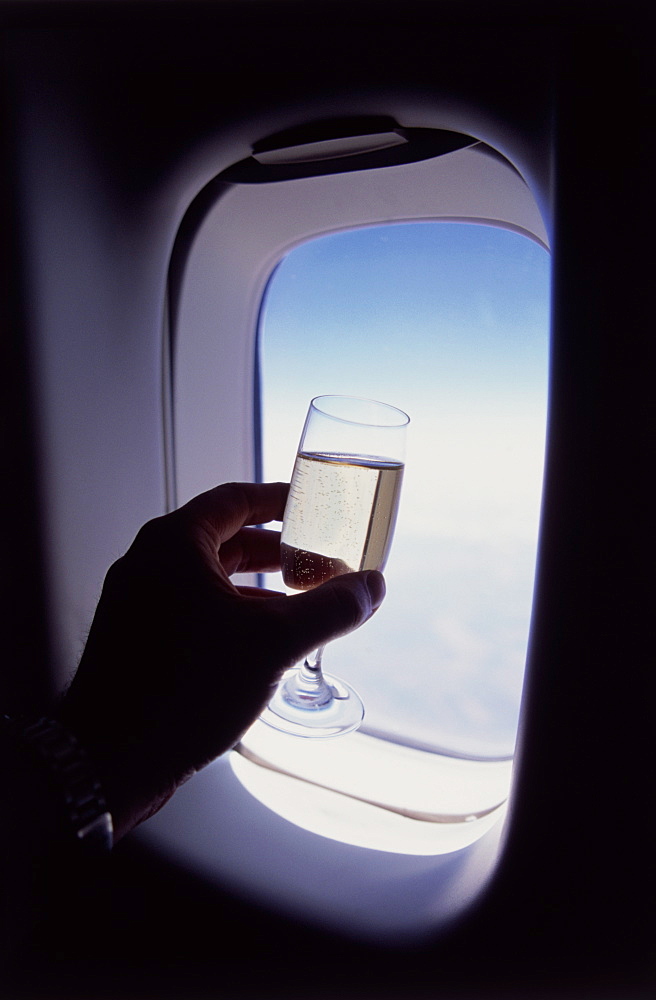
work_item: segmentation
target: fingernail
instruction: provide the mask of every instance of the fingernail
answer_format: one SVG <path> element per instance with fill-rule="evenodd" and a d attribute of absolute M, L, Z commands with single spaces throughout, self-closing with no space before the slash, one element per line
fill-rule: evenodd
<path fill-rule="evenodd" d="M 376 610 L 380 605 L 385 597 L 386 587 L 383 575 L 377 571 L 371 571 L 366 578 L 366 582 L 370 595 L 373 609 Z"/>

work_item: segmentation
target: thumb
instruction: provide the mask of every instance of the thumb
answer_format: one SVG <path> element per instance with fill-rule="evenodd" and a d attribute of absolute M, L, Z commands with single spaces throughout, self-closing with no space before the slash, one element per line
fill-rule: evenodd
<path fill-rule="evenodd" d="M 369 571 L 347 574 L 336 577 L 309 591 L 285 598 L 281 611 L 287 620 L 288 651 L 291 665 L 318 647 L 357 628 L 370 618 L 380 605 L 385 595 L 385 580 L 379 571 Z"/>

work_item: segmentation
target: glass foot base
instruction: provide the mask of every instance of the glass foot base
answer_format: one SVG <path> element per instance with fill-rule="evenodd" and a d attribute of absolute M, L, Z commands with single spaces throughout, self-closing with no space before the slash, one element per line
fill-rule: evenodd
<path fill-rule="evenodd" d="M 364 716 L 364 705 L 355 690 L 340 680 L 329 675 L 323 676 L 332 693 L 332 699 L 322 704 L 313 703 L 309 698 L 305 705 L 290 702 L 285 696 L 285 683 L 297 676 L 298 670 L 294 668 L 285 673 L 271 701 L 260 717 L 264 723 L 284 733 L 309 738 L 326 738 L 348 733 L 358 728 Z"/>

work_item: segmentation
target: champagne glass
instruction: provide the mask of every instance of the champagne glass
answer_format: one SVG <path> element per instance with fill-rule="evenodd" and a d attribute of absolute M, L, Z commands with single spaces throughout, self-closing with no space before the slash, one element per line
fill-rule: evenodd
<path fill-rule="evenodd" d="M 311 400 L 293 471 L 281 536 L 281 561 L 284 582 L 289 589 L 299 591 L 310 589 L 335 576 L 361 570 L 382 570 L 386 563 L 394 531 L 403 474 L 405 434 L 409 418 L 403 411 L 382 402 L 346 396 L 321 396 Z M 261 720 L 287 734 L 309 737 L 327 737 L 348 733 L 359 726 L 364 714 L 362 701 L 350 685 L 322 671 L 323 646 L 299 666 L 286 672 Z"/>

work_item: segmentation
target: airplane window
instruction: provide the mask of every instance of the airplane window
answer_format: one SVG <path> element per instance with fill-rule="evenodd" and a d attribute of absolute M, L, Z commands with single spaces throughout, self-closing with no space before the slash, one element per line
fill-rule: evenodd
<path fill-rule="evenodd" d="M 369 396 L 394 404 L 411 415 L 406 472 L 396 535 L 386 570 L 388 595 L 379 613 L 360 630 L 328 645 L 325 668 L 355 685 L 367 709 L 362 729 L 336 740 L 277 739 L 275 730 L 257 721 L 226 760 L 234 785 L 293 826 L 351 845 L 408 855 L 451 853 L 498 829 L 510 786 L 531 608 L 542 476 L 547 390 L 550 261 L 544 224 L 527 185 L 506 161 L 477 145 L 420 162 L 376 170 L 303 178 L 281 183 L 231 183 L 212 203 L 188 246 L 183 239 L 171 292 L 174 486 L 177 504 L 220 481 L 256 478 L 289 480 L 309 399 L 322 394 Z M 265 583 L 283 590 L 281 579 Z"/>
<path fill-rule="evenodd" d="M 541 491 L 547 391 L 550 255 L 540 244 L 518 233 L 489 225 L 448 222 L 418 222 L 369 227 L 323 236 L 295 248 L 281 261 L 269 283 L 261 313 L 260 340 L 262 467 L 263 480 L 289 479 L 309 398 L 326 393 L 366 396 L 387 401 L 407 411 L 412 419 L 403 494 L 396 535 L 386 572 L 388 594 L 382 609 L 361 630 L 328 646 L 325 667 L 350 680 L 367 706 L 363 734 L 391 736 L 406 745 L 489 761 L 513 756 L 530 619 Z"/>

